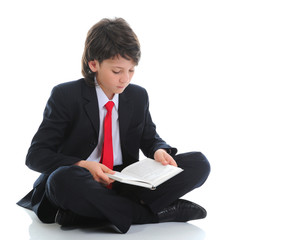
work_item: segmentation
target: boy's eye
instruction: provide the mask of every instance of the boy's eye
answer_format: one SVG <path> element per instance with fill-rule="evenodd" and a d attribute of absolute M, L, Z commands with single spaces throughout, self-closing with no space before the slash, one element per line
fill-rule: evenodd
<path fill-rule="evenodd" d="M 121 69 L 120 71 L 113 70 L 111 71 L 115 74 L 120 74 L 121 73 Z M 132 73 L 134 72 L 134 69 L 130 69 L 129 72 Z"/>

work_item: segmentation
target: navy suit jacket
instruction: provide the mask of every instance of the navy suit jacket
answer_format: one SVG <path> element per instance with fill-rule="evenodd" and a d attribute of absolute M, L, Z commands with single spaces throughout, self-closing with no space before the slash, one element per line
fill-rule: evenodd
<path fill-rule="evenodd" d="M 26 196 L 18 202 L 19 205 L 34 210 L 40 219 L 45 222 L 51 222 L 52 220 L 45 217 L 48 210 L 48 201 L 45 197 L 45 186 L 49 175 L 59 167 L 72 165 L 81 160 L 86 160 L 98 144 L 99 122 L 99 113 L 97 96 L 95 87 L 87 85 L 84 78 L 76 81 L 60 84 L 53 89 L 50 97 L 45 108 L 43 120 L 33 139 L 26 158 L 26 165 L 33 170 L 40 172 L 40 176 L 34 184 L 33 190 Z M 169 150 L 170 154 L 175 155 L 177 151 L 160 138 L 156 131 L 156 127 L 151 118 L 149 110 L 149 102 L 147 93 L 145 89 L 134 84 L 130 84 L 123 93 L 119 95 L 119 120 L 121 148 L 123 157 L 123 164 L 116 170 L 119 170 L 139 160 L 139 149 L 148 157 L 153 158 L 154 152 L 161 148 Z"/>

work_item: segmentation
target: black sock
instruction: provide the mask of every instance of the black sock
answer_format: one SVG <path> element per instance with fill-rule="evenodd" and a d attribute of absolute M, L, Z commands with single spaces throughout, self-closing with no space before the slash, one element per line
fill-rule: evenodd
<path fill-rule="evenodd" d="M 141 203 L 133 203 L 133 224 L 142 224 L 153 223 L 157 223 L 159 222 L 158 217 L 157 215 L 153 213 L 147 205 L 139 204 Z"/>

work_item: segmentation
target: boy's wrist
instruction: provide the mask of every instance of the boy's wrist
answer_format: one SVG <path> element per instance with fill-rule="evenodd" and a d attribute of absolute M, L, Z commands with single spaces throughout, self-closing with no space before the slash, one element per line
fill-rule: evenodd
<path fill-rule="evenodd" d="M 77 166 L 83 167 L 84 164 L 82 163 L 87 162 L 85 160 L 81 160 L 81 161 L 75 163 L 74 165 Z"/>

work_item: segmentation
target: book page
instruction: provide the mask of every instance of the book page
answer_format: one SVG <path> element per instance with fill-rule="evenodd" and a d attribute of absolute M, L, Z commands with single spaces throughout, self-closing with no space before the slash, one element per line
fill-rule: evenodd
<path fill-rule="evenodd" d="M 126 181 L 124 180 L 135 181 L 142 181 L 142 180 L 136 177 L 129 175 L 123 174 L 125 173 L 115 171 L 115 173 L 113 174 L 105 174 L 107 175 L 111 178 L 118 180 L 122 180 Z"/>
<path fill-rule="evenodd" d="M 129 166 L 122 171 L 122 173 L 144 180 L 151 183 L 151 184 L 155 184 L 160 178 L 164 178 L 168 175 L 174 175 L 175 172 L 179 172 L 183 170 L 182 169 L 174 167 L 175 166 L 167 165 L 165 166 L 158 162 L 152 159 L 145 159 Z"/>
<path fill-rule="evenodd" d="M 153 189 L 154 186 L 151 184 L 143 180 L 130 176 L 127 175 L 121 172 L 117 172 L 117 170 L 114 174 L 110 174 L 106 173 L 106 175 L 110 178 L 115 180 L 121 182 L 138 186 L 140 186 L 148 188 Z"/>

